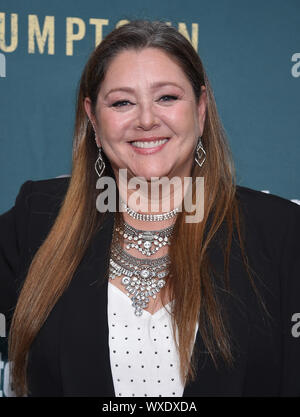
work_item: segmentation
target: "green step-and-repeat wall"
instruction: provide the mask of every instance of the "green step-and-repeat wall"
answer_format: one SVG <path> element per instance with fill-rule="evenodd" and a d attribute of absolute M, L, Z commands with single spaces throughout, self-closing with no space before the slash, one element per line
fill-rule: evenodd
<path fill-rule="evenodd" d="M 95 46 L 116 26 L 133 19 L 143 18 L 168 22 L 184 34 L 199 52 L 213 87 L 218 107 L 235 159 L 238 183 L 255 189 L 279 195 L 300 204 L 300 0 L 121 0 L 84 0 L 0 0 L 0 214 L 12 207 L 19 188 L 28 179 L 36 180 L 70 174 L 73 125 L 74 121 L 76 91 L 84 65 Z M 4 319 L 0 314 L 0 396 L 13 396 L 8 380 L 9 376 Z"/>

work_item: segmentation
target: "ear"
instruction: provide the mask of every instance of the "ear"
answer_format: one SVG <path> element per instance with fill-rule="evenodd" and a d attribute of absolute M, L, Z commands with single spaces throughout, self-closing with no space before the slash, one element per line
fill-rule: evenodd
<path fill-rule="evenodd" d="M 97 127 L 96 119 L 92 111 L 92 103 L 89 97 L 86 97 L 84 100 L 84 105 L 86 113 L 89 119 L 93 126 L 93 128 L 95 132 L 95 139 L 98 147 L 100 147 L 100 141 L 98 137 L 97 132 L 96 125 Z"/>
<path fill-rule="evenodd" d="M 95 120 L 94 116 L 92 112 L 92 105 L 91 101 L 89 97 L 85 97 L 84 102 L 84 104 L 85 110 L 90 121 L 92 122 L 93 126 L 95 126 Z"/>
<path fill-rule="evenodd" d="M 207 87 L 203 86 L 201 88 L 201 93 L 198 104 L 198 119 L 200 132 L 200 136 L 202 136 L 204 128 L 205 121 L 206 115 L 207 103 L 207 99 L 206 88 Z"/>

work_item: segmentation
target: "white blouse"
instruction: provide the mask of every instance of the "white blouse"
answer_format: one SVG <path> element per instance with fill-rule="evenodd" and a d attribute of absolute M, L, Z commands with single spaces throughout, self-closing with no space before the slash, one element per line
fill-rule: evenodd
<path fill-rule="evenodd" d="M 136 316 L 130 299 L 125 293 L 109 282 L 108 289 L 108 318 L 110 361 L 115 393 L 116 397 L 148 397 L 182 397 L 184 387 L 180 379 L 179 364 L 179 358 L 172 334 L 171 316 L 163 307 L 153 315 L 144 310 L 142 316 Z M 165 307 L 170 311 L 172 302 Z M 198 329 L 198 324 L 195 330 L 195 336 Z"/>

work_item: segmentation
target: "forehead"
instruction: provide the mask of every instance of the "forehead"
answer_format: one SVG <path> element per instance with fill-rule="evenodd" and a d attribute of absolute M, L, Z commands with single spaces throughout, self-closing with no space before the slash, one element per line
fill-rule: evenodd
<path fill-rule="evenodd" d="M 114 83 L 130 85 L 128 84 L 136 84 L 139 82 L 146 82 L 166 80 L 169 81 L 180 82 L 191 86 L 189 80 L 175 58 L 169 55 L 162 50 L 157 48 L 145 48 L 140 50 L 126 50 L 121 52 L 113 58 L 108 66 L 105 77 L 102 84 L 104 88 Z"/>

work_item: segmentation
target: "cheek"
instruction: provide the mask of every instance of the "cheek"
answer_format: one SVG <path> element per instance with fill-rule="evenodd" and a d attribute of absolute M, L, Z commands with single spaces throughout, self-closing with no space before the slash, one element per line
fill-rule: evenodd
<path fill-rule="evenodd" d="M 115 142 L 119 140 L 123 140 L 126 135 L 127 130 L 131 119 L 129 115 L 116 112 L 107 111 L 103 111 L 99 118 L 100 134 L 104 139 L 108 138 Z"/>
<path fill-rule="evenodd" d="M 180 106 L 176 106 L 172 112 L 165 112 L 163 116 L 164 122 L 170 126 L 173 131 L 180 136 L 184 136 L 192 134 L 194 135 L 198 130 L 198 123 L 196 110 L 188 103 L 184 103 L 184 104 Z"/>
<path fill-rule="evenodd" d="M 107 115 L 103 114 L 99 119 L 99 130 L 100 136 L 103 141 L 110 141 L 108 142 L 115 141 L 120 135 L 120 125 L 116 119 L 117 118 L 110 116 L 112 115 Z"/>

